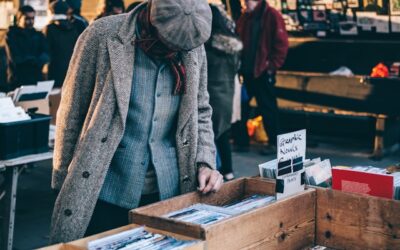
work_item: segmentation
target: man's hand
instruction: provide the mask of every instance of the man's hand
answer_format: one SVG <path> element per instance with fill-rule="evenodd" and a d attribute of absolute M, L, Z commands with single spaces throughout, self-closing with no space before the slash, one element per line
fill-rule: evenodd
<path fill-rule="evenodd" d="M 219 171 L 211 169 L 205 166 L 200 166 L 198 172 L 198 177 L 199 185 L 198 189 L 202 194 L 206 194 L 210 192 L 216 192 L 222 187 L 223 181 L 223 177 L 219 172 Z"/>

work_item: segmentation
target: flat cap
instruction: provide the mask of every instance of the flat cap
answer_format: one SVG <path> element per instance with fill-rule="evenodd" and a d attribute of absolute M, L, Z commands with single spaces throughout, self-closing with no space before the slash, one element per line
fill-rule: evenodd
<path fill-rule="evenodd" d="M 211 33 L 212 15 L 211 10 L 206 0 L 150 0 L 150 21 L 157 31 L 160 40 L 172 49 L 188 51 L 200 46 L 206 42 L 210 37 Z"/>

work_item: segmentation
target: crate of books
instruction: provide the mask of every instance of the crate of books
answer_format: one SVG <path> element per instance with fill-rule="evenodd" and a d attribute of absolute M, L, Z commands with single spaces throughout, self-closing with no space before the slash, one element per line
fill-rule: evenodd
<path fill-rule="evenodd" d="M 314 244 L 315 226 L 315 197 L 316 191 L 313 189 L 304 191 L 285 199 L 275 201 L 275 182 L 258 178 L 241 178 L 225 184 L 218 193 L 207 195 L 202 195 L 197 192 L 190 193 L 130 211 L 130 218 L 131 222 L 204 240 L 208 249 L 300 249 Z"/>
<path fill-rule="evenodd" d="M 148 250 L 155 249 L 173 249 L 196 250 L 200 250 L 205 249 L 204 242 L 200 240 L 159 230 L 132 224 L 126 226 L 88 237 L 67 243 L 63 243 L 43 248 L 42 250 L 105 250 L 130 249 L 131 250 L 148 249 Z"/>

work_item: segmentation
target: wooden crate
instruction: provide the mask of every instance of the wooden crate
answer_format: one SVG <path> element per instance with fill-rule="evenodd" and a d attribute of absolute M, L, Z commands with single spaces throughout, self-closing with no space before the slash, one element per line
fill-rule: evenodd
<path fill-rule="evenodd" d="M 316 204 L 316 244 L 339 249 L 400 249 L 400 202 L 394 200 L 386 199 L 363 195 L 347 193 L 334 190 L 324 189 L 317 189 Z"/>
<path fill-rule="evenodd" d="M 67 243 L 63 243 L 39 249 L 40 250 L 86 250 L 88 242 L 108 236 L 139 227 L 139 225 L 131 224 L 126 226 L 115 229 L 88 237 Z M 193 238 L 164 231 L 147 227 L 145 228 L 150 232 L 157 233 L 174 237 L 178 239 L 185 240 L 194 240 Z M 201 250 L 205 249 L 205 245 L 203 241 L 199 241 L 199 242 L 184 249 L 187 250 Z"/>
<path fill-rule="evenodd" d="M 245 198 L 254 194 L 262 194 L 275 195 L 275 182 L 256 178 L 242 178 L 225 184 L 219 192 L 209 195 L 201 195 L 196 192 L 183 195 L 130 211 L 130 218 L 131 222 L 155 228 L 205 240 L 207 249 L 278 249 L 300 249 L 307 246 L 313 245 L 315 236 L 315 199 L 316 193 L 314 189 L 307 190 L 297 195 L 245 213 L 208 225 L 199 225 L 166 218 L 162 216 L 171 212 L 188 207 L 196 203 L 203 203 L 213 205 L 224 205 Z"/>

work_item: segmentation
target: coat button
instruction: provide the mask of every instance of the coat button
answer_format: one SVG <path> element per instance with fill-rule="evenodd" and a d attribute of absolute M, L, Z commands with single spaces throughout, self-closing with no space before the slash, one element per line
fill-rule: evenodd
<path fill-rule="evenodd" d="M 183 182 L 185 183 L 190 182 L 190 177 L 187 175 L 186 174 L 183 178 Z"/>
<path fill-rule="evenodd" d="M 107 137 L 105 137 L 101 139 L 101 142 L 104 143 L 107 141 Z"/>
<path fill-rule="evenodd" d="M 189 144 L 188 140 L 184 140 L 183 143 L 184 147 L 185 146 Z"/>
<path fill-rule="evenodd" d="M 69 209 L 65 209 L 64 211 L 64 215 L 67 216 L 71 216 L 72 215 L 72 211 Z"/>
<path fill-rule="evenodd" d="M 87 179 L 88 177 L 89 179 L 90 173 L 88 171 L 84 171 L 82 174 L 82 177 Z"/>

